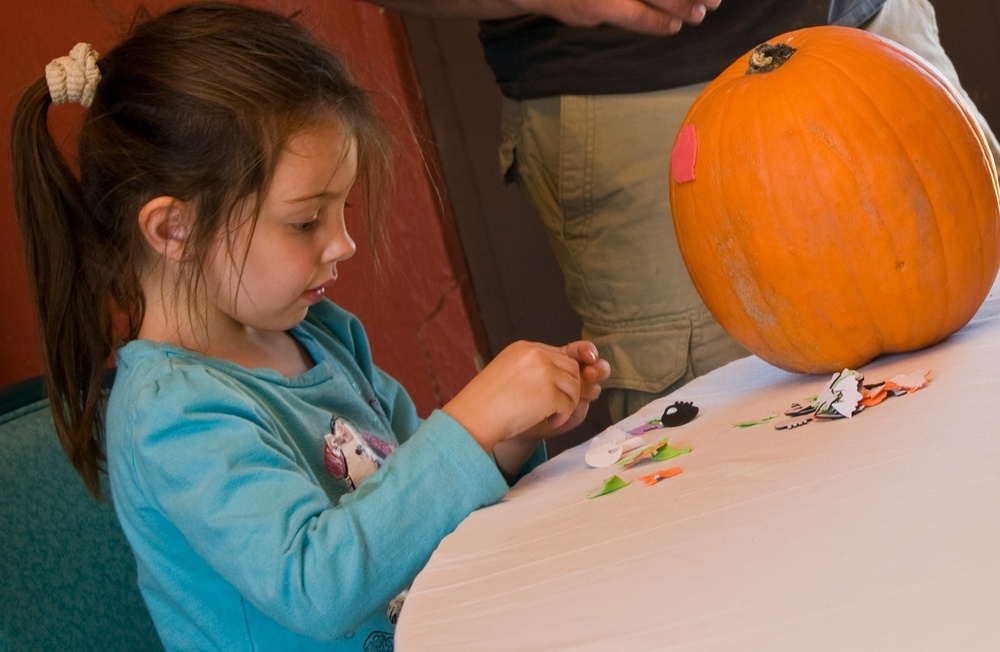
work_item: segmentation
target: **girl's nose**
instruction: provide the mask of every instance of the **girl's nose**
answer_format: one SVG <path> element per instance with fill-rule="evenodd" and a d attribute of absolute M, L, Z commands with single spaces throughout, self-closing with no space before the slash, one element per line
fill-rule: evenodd
<path fill-rule="evenodd" d="M 352 257 L 356 250 L 356 244 L 349 234 L 345 226 L 341 224 L 333 228 L 333 231 L 323 253 L 323 260 L 330 263 L 343 261 Z"/>

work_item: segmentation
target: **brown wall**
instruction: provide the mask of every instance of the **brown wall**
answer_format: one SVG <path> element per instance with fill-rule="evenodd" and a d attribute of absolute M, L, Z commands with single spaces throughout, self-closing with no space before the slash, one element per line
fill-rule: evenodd
<path fill-rule="evenodd" d="M 343 266 L 341 277 L 332 298 L 361 316 L 371 337 L 376 361 L 405 385 L 424 414 L 451 397 L 475 373 L 481 338 L 466 274 L 447 206 L 442 206 L 434 150 L 423 151 L 417 143 L 427 144 L 429 130 L 400 18 L 363 3 L 346 0 L 273 0 L 257 3 L 288 12 L 304 8 L 303 21 L 349 61 L 364 85 L 373 93 L 398 142 L 400 198 L 394 216 L 392 258 L 397 262 L 383 286 L 373 282 L 368 258 L 363 251 Z M 0 387 L 39 373 L 41 368 L 11 193 L 7 128 L 21 89 L 42 74 L 47 61 L 66 54 L 78 40 L 91 42 L 99 53 L 109 47 L 128 23 L 137 0 L 42 0 L 7 4 L 0 27 L 0 110 L 2 157 L 0 161 Z M 82 108 L 59 106 L 49 113 L 57 133 L 71 130 L 64 123 L 80 119 Z M 175 0 L 145 0 L 144 5 L 155 11 L 179 3 Z"/>
<path fill-rule="evenodd" d="M 1000 132 L 1000 30 L 1000 3 L 996 0 L 931 0 L 936 12 L 941 41 L 956 67 L 963 85 L 995 132 Z"/>

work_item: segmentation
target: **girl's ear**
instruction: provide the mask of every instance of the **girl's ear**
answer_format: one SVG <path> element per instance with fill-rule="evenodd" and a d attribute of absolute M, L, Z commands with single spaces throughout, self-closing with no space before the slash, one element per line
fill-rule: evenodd
<path fill-rule="evenodd" d="M 166 258 L 178 263 L 183 258 L 192 217 L 190 206 L 186 203 L 169 196 L 160 196 L 149 201 L 139 210 L 138 221 L 140 229 L 151 248 Z"/>

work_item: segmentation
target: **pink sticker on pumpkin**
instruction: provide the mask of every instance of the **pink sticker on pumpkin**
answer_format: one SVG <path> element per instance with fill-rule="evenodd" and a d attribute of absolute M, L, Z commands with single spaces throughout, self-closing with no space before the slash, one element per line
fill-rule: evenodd
<path fill-rule="evenodd" d="M 671 154 L 671 173 L 676 183 L 686 183 L 695 179 L 695 167 L 697 155 L 697 138 L 694 124 L 687 124 L 679 132 Z"/>

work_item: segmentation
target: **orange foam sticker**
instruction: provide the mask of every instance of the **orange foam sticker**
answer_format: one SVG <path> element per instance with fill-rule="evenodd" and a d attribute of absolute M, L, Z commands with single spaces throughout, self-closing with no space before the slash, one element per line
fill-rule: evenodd
<path fill-rule="evenodd" d="M 648 486 L 654 485 L 661 480 L 677 476 L 682 473 L 682 469 L 679 467 L 674 467 L 663 470 L 660 470 L 648 475 L 640 477 L 639 480 Z"/>

